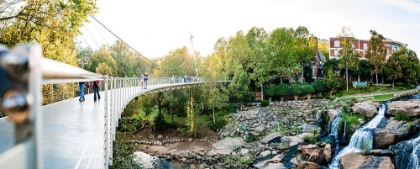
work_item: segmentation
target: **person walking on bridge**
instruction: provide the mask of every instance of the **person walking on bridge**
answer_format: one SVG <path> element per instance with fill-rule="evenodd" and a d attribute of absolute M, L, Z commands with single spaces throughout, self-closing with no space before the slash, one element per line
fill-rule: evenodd
<path fill-rule="evenodd" d="M 99 87 L 101 84 L 101 80 L 96 80 L 98 81 L 94 81 L 92 85 L 94 90 L 94 102 L 99 101 L 100 101 L 100 97 L 101 99 L 99 92 Z M 99 70 L 100 69 L 96 68 L 96 73 L 99 74 Z"/>
<path fill-rule="evenodd" d="M 86 82 L 79 82 L 80 96 L 79 101 L 81 102 L 85 101 L 84 93 L 85 83 Z M 89 88 L 89 83 L 88 84 L 87 82 L 86 87 Z"/>

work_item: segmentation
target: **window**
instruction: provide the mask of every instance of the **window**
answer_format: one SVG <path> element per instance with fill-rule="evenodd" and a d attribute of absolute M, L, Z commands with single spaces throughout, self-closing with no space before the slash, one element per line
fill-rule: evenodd
<path fill-rule="evenodd" d="M 335 40 L 334 43 L 334 47 L 340 47 L 340 41 L 339 40 Z"/>
<path fill-rule="evenodd" d="M 363 49 L 367 49 L 368 48 L 367 43 L 364 43 L 363 45 Z"/>

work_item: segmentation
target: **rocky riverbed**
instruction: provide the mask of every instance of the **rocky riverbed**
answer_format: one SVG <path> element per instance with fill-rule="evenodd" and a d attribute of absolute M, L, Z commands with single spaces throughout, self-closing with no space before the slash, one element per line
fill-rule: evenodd
<path fill-rule="evenodd" d="M 309 144 L 305 138 L 315 135 L 309 131 L 316 129 L 320 133 L 325 133 L 327 129 L 321 127 L 319 123 L 329 123 L 342 110 L 343 104 L 332 106 L 327 106 L 328 100 L 310 100 L 306 101 L 294 101 L 276 102 L 265 108 L 251 107 L 247 110 L 232 114 L 229 118 L 229 123 L 218 134 L 217 138 L 186 139 L 176 138 L 167 138 L 163 136 L 152 136 L 147 139 L 133 142 L 144 144 L 140 150 L 164 160 L 170 160 L 182 163 L 177 166 L 188 164 L 190 168 L 289 168 L 293 167 L 300 168 L 316 168 L 328 165 L 335 153 L 335 147 L 329 143 L 319 141 L 315 144 Z M 418 101 L 410 101 L 391 102 L 386 112 L 387 118 L 373 131 L 373 150 L 362 153 L 353 153 L 343 156 L 339 163 L 344 168 L 352 168 L 356 165 L 363 168 L 395 168 L 394 160 L 398 158 L 402 159 L 401 152 L 408 153 L 407 146 L 418 141 L 404 141 L 414 137 L 420 128 L 420 120 L 401 121 L 394 117 L 397 111 L 413 118 L 418 118 Z M 375 115 L 379 104 L 370 102 L 360 102 L 350 107 L 351 113 L 360 114 L 369 118 Z"/>

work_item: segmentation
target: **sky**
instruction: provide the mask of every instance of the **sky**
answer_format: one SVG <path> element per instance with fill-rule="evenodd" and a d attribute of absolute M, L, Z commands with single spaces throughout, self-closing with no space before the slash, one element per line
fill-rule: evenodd
<path fill-rule="evenodd" d="M 420 0 L 175 0 L 120 0 L 116 1 L 104 0 L 97 0 L 99 11 L 93 16 L 129 45 L 146 57 L 151 58 L 163 57 L 173 50 L 186 46 L 191 52 L 192 46 L 190 39 L 190 32 L 193 36 L 194 49 L 204 56 L 211 54 L 218 38 L 223 37 L 228 39 L 240 30 L 245 33 L 254 26 L 263 28 L 268 32 L 280 27 L 295 28 L 299 26 L 304 26 L 318 38 L 329 40 L 330 37 L 336 37 L 343 26 L 349 27 L 356 37 L 360 39 L 370 39 L 369 30 L 373 29 L 386 37 L 406 44 L 420 56 Z M 83 35 L 77 39 L 83 45 L 96 49 L 102 44 L 111 45 L 117 38 L 107 31 L 98 23 L 89 17 L 91 21 L 82 28 Z"/>

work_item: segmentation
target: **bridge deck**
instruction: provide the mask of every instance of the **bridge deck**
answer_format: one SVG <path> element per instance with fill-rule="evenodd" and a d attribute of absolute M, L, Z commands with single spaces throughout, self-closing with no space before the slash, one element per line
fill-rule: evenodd
<path fill-rule="evenodd" d="M 50 104 L 42 107 L 43 115 L 43 140 L 44 168 L 49 169 L 66 168 L 75 168 L 81 157 L 79 168 L 92 168 L 95 166 L 103 166 L 104 156 L 105 109 L 105 92 L 100 92 L 101 97 L 101 101 L 94 103 L 92 94 L 85 95 L 86 102 L 79 102 L 78 97 Z M 12 123 L 6 118 L 0 118 L 0 154 L 6 151 L 14 146 L 14 128 Z M 154 85 L 148 86 L 148 90 L 139 90 L 133 94 L 135 87 L 130 87 L 131 91 L 127 90 L 124 91 L 132 93 L 132 96 L 126 95 L 127 99 L 132 99 L 132 97 L 152 91 L 156 91 L 158 89 L 171 87 L 189 85 L 199 83 L 180 83 L 178 84 Z M 114 89 L 118 91 L 123 89 Z"/>

